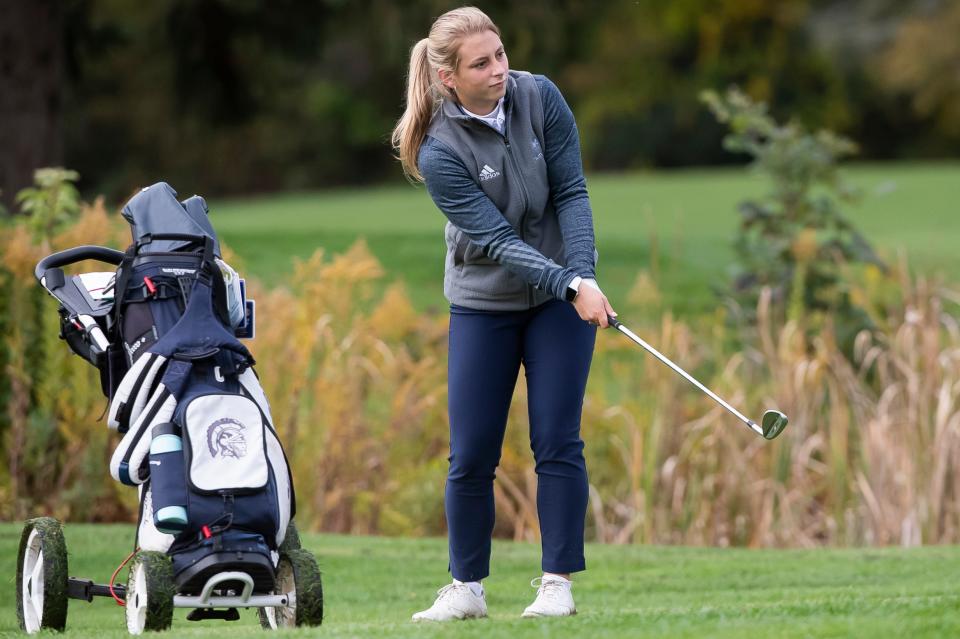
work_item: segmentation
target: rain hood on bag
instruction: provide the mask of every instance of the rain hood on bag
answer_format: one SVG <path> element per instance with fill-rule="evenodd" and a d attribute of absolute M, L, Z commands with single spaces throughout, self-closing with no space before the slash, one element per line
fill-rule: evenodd
<path fill-rule="evenodd" d="M 220 256 L 220 249 L 216 234 L 208 218 L 208 209 L 204 199 L 196 195 L 181 202 L 177 200 L 177 193 L 167 182 L 159 182 L 151 186 L 146 187 L 133 197 L 122 210 L 123 217 L 130 223 L 133 241 L 138 244 L 145 235 L 156 234 L 187 234 L 197 236 L 208 236 L 214 241 L 214 254 Z M 190 243 L 182 240 L 154 240 L 149 250 L 156 252 L 177 251 Z"/>

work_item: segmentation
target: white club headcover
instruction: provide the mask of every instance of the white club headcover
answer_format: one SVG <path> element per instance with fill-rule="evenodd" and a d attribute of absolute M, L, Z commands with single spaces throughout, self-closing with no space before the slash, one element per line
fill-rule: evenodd
<path fill-rule="evenodd" d="M 111 477 L 125 484 L 132 485 L 141 484 L 149 475 L 148 470 L 144 475 L 140 476 L 140 466 L 149 452 L 151 440 L 151 431 L 154 425 L 169 422 L 177 405 L 177 400 L 166 389 L 164 385 L 160 384 L 135 423 L 125 435 L 112 455 L 110 466 Z"/>
<path fill-rule="evenodd" d="M 108 427 L 122 431 L 128 429 L 130 425 L 136 422 L 152 393 L 155 380 L 166 363 L 166 358 L 155 353 L 146 353 L 137 360 L 124 376 L 111 402 L 108 418 Z"/>

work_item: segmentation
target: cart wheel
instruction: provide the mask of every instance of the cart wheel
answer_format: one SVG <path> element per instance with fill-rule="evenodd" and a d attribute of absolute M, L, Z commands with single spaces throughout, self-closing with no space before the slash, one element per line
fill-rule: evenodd
<path fill-rule="evenodd" d="M 303 548 L 302 546 L 301 540 L 297 529 L 293 520 L 290 520 L 287 527 L 283 543 L 279 546 L 278 551 L 282 553 Z"/>
<path fill-rule="evenodd" d="M 61 525 L 56 519 L 44 517 L 28 520 L 25 524 L 22 534 L 17 563 L 17 615 L 21 629 L 29 633 L 35 633 L 43 629 L 65 630 L 68 603 L 67 592 L 68 570 L 67 552 Z"/>
<path fill-rule="evenodd" d="M 259 615 L 262 627 L 269 629 L 300 626 L 320 626 L 323 618 L 323 598 L 321 576 L 316 560 L 311 553 L 302 549 L 297 549 L 281 553 L 278 565 L 276 592 L 292 594 L 289 606 L 268 607 L 259 609 Z"/>
<path fill-rule="evenodd" d="M 175 589 L 171 559 L 163 553 L 154 551 L 140 551 L 136 556 L 130 569 L 127 586 L 125 612 L 127 627 L 130 634 L 138 635 L 146 631 L 160 631 L 169 628 L 172 620 Z"/>

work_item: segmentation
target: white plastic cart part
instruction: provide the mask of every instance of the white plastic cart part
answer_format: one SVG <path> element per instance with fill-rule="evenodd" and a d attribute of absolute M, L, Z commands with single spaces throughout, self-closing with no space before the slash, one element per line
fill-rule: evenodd
<path fill-rule="evenodd" d="M 87 315 L 78 315 L 77 319 L 88 333 L 94 341 L 96 346 L 103 352 L 107 350 L 109 343 L 102 331 L 102 330 L 93 318 Z"/>
<path fill-rule="evenodd" d="M 230 571 L 216 574 L 211 576 L 207 581 L 204 586 L 199 597 L 203 604 L 210 600 L 213 590 L 222 583 L 229 581 L 239 581 L 243 583 L 243 590 L 238 599 L 245 602 L 250 599 L 254 585 L 253 579 L 248 573 L 236 571 Z"/>

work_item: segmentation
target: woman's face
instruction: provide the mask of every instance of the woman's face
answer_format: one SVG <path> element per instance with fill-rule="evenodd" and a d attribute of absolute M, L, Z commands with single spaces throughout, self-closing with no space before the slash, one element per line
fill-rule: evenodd
<path fill-rule="evenodd" d="M 499 36 L 491 30 L 466 36 L 461 43 L 459 50 L 459 66 L 453 74 L 440 70 L 440 78 L 444 85 L 454 90 L 460 103 L 468 110 L 483 116 L 492 111 L 499 99 L 505 95 L 508 68 L 508 60 Z"/>

